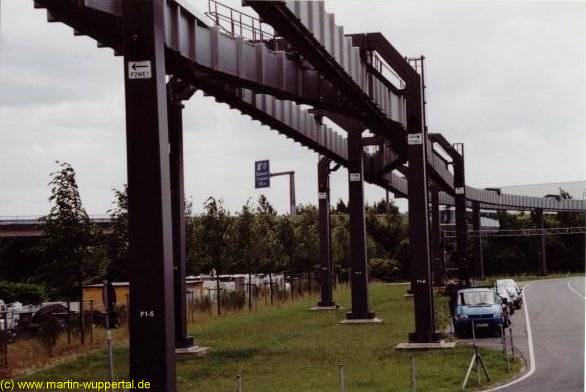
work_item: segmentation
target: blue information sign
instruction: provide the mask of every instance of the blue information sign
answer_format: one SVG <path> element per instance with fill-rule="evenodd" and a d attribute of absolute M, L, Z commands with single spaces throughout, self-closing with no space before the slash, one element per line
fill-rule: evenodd
<path fill-rule="evenodd" d="M 270 187 L 270 169 L 269 160 L 255 161 L 255 188 L 263 188 Z"/>

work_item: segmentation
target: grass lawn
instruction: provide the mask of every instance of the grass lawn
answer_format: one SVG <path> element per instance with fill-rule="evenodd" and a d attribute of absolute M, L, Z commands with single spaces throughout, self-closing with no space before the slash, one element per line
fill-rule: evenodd
<path fill-rule="evenodd" d="M 190 327 L 199 344 L 212 347 L 209 358 L 184 360 L 177 363 L 178 391 L 234 391 L 236 386 L 236 374 L 242 375 L 243 390 L 258 392 L 291 391 L 338 391 L 337 364 L 344 364 L 347 391 L 410 391 L 410 357 L 415 356 L 417 379 L 417 391 L 458 391 L 472 354 L 472 348 L 463 346 L 450 350 L 419 352 L 398 352 L 393 349 L 397 343 L 406 341 L 407 335 L 413 328 L 412 300 L 403 298 L 407 285 L 377 284 L 371 286 L 371 307 L 384 322 L 379 325 L 364 325 L 354 326 L 338 324 L 349 306 L 349 290 L 344 288 L 337 291 L 334 297 L 345 307 L 342 311 L 312 312 L 308 308 L 316 302 L 316 298 L 307 298 L 270 307 L 261 307 L 252 313 L 246 310 L 223 317 L 203 315 Z M 62 380 L 66 379 L 85 380 L 107 379 L 106 358 L 104 352 L 96 352 L 84 357 L 26 376 L 27 380 Z M 501 352 L 482 349 L 483 355 L 493 382 L 508 379 L 521 368 L 520 360 L 515 362 L 511 373 L 507 373 L 505 363 Z M 115 352 L 118 378 L 127 376 L 127 349 L 119 346 Z M 436 296 L 437 309 L 446 309 L 444 298 Z M 447 317 L 443 311 L 438 316 L 445 321 Z"/>

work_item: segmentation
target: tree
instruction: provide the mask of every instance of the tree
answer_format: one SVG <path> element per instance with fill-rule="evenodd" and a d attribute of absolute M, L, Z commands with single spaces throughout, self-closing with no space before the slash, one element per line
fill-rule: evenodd
<path fill-rule="evenodd" d="M 44 259 L 44 264 L 37 276 L 54 289 L 52 297 L 71 296 L 76 293 L 79 300 L 80 316 L 81 344 L 85 342 L 84 332 L 83 301 L 83 284 L 86 276 L 94 277 L 100 274 L 100 267 L 93 256 L 91 247 L 94 236 L 94 229 L 87 213 L 83 207 L 78 188 L 75 172 L 71 165 L 67 163 L 56 162 L 59 169 L 51 174 L 49 201 L 53 204 L 48 215 L 43 218 L 45 235 L 40 245 Z"/>
<path fill-rule="evenodd" d="M 227 251 L 229 243 L 228 236 L 230 220 L 229 215 L 224 206 L 222 199 L 217 200 L 213 197 L 209 197 L 203 206 L 205 212 L 201 218 L 200 235 L 202 241 L 198 244 L 200 248 L 200 254 L 202 258 L 202 264 L 208 267 L 216 277 L 216 282 L 218 315 L 221 313 L 220 304 L 220 280 L 219 275 L 225 272 L 230 267 L 227 263 Z"/>
<path fill-rule="evenodd" d="M 312 205 L 300 206 L 294 220 L 295 224 L 295 235 L 297 246 L 297 250 L 296 254 L 298 265 L 302 271 L 307 273 L 311 291 L 312 285 L 312 274 L 314 267 L 318 261 L 319 253 L 319 238 L 318 215 L 318 211 L 316 207 Z"/>
<path fill-rule="evenodd" d="M 122 191 L 113 189 L 115 198 L 114 207 L 108 211 L 112 222 L 112 232 L 107 237 L 108 251 L 109 261 L 107 269 L 106 276 L 109 281 L 114 281 L 119 280 L 124 281 L 128 280 L 128 189 L 126 184 Z"/>
<path fill-rule="evenodd" d="M 333 269 L 338 277 L 342 276 L 344 281 L 349 278 L 350 258 L 350 249 L 349 218 L 348 214 L 336 212 L 331 214 L 331 253 Z"/>
<path fill-rule="evenodd" d="M 347 213 L 348 212 L 348 208 L 342 199 L 339 199 L 334 209 L 335 212 L 343 213 Z"/>
<path fill-rule="evenodd" d="M 272 276 L 279 268 L 280 254 L 281 256 L 280 245 L 276 233 L 276 212 L 264 195 L 260 195 L 258 202 L 257 211 L 254 224 L 255 255 L 261 271 L 268 273 L 269 277 L 269 285 L 271 304 L 274 300 L 273 293 Z"/>
<path fill-rule="evenodd" d="M 233 264 L 235 268 L 248 273 L 248 302 L 249 310 L 252 310 L 252 273 L 255 269 L 254 260 L 254 220 L 255 218 L 248 201 L 246 202 L 232 226 L 234 242 L 233 240 L 234 247 L 231 253 L 234 260 Z"/>

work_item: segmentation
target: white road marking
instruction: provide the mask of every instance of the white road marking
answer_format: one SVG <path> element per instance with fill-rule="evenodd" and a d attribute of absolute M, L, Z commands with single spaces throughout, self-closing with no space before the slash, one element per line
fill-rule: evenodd
<path fill-rule="evenodd" d="M 568 281 L 567 285 L 568 289 L 569 289 L 577 295 L 584 300 L 586 300 L 586 297 L 571 285 L 570 281 Z"/>
<path fill-rule="evenodd" d="M 529 371 L 523 375 L 523 376 L 508 383 L 494 388 L 483 392 L 490 392 L 502 389 L 511 386 L 520 382 L 531 376 L 535 372 L 536 366 L 535 356 L 534 352 L 532 332 L 531 327 L 526 297 L 526 292 L 528 287 L 534 283 L 528 283 L 525 287 L 523 291 L 523 302 L 528 339 L 529 359 Z"/>

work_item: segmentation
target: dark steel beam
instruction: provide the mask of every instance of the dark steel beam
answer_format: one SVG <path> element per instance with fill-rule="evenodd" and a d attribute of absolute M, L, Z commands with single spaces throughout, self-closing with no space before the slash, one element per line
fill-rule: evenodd
<path fill-rule="evenodd" d="M 368 33 L 352 34 L 353 44 L 358 45 L 365 41 L 366 45 L 365 49 L 370 51 L 374 50 L 378 52 L 387 64 L 393 68 L 405 83 L 413 82 L 417 85 L 419 76 L 403 55 L 401 55 L 385 37 L 379 32 L 375 32 L 373 33 Z"/>
<path fill-rule="evenodd" d="M 180 81 L 172 79 L 167 85 L 167 98 L 168 128 L 170 151 L 169 157 L 170 165 L 171 195 L 173 251 L 174 289 L 175 335 L 176 348 L 183 348 L 193 346 L 193 338 L 187 335 L 187 321 L 186 286 L 185 282 L 186 272 L 185 214 L 184 179 L 183 150 L 183 129 L 182 112 L 184 107 L 181 100 L 180 90 L 182 86 Z"/>
<path fill-rule="evenodd" d="M 420 78 L 419 90 L 411 87 L 412 94 L 418 94 L 413 104 L 407 106 L 408 136 L 408 159 L 409 163 L 408 178 L 409 200 L 408 204 L 409 214 L 409 228 L 411 267 L 411 287 L 414 295 L 415 319 L 415 331 L 409 334 L 409 340 L 413 342 L 431 342 L 436 341 L 440 338 L 435 329 L 435 317 L 431 270 L 429 231 L 428 189 L 427 166 L 426 162 L 427 152 L 427 133 L 422 119 L 423 101 L 421 93 L 423 86 Z"/>
<path fill-rule="evenodd" d="M 470 272 L 467 258 L 468 244 L 468 226 L 466 209 L 467 205 L 466 200 L 465 172 L 464 163 L 464 148 L 462 143 L 462 150 L 459 154 L 459 158 L 454 160 L 454 177 L 456 225 L 456 231 L 457 235 L 456 244 L 456 262 L 458 269 L 458 277 L 460 286 L 470 287 Z"/>
<path fill-rule="evenodd" d="M 538 237 L 537 251 L 538 261 L 538 275 L 547 275 L 546 250 L 545 237 L 546 236 L 542 235 Z M 544 216 L 543 209 L 537 208 L 534 213 L 534 217 L 535 223 L 536 228 L 543 230 L 544 228 Z"/>
<path fill-rule="evenodd" d="M 439 196 L 439 189 L 436 187 L 431 187 L 431 232 L 432 254 L 432 271 L 433 281 L 435 286 L 442 286 L 444 282 L 445 273 L 442 262 L 440 223 Z"/>
<path fill-rule="evenodd" d="M 361 131 L 354 130 L 348 132 L 348 162 L 349 186 L 350 243 L 351 271 L 351 287 L 352 307 L 351 311 L 347 313 L 347 318 L 352 319 L 371 319 L 375 317 L 374 312 L 370 311 L 368 299 L 368 276 L 366 244 L 364 190 L 363 149 Z"/>
<path fill-rule="evenodd" d="M 459 153 L 450 142 L 448 142 L 442 134 L 438 133 L 430 133 L 429 136 L 430 140 L 434 143 L 437 143 L 453 160 L 461 158 Z"/>
<path fill-rule="evenodd" d="M 123 30 L 124 54 L 129 212 L 129 253 L 130 307 L 129 325 L 130 379 L 150 381 L 152 390 L 171 392 L 175 391 L 175 337 L 173 299 L 173 279 L 172 224 L 166 91 L 166 78 L 164 52 L 164 2 L 150 0 L 123 1 Z M 130 78 L 131 67 L 134 61 L 140 61 L 143 78 Z M 146 71 L 150 69 L 150 76 Z"/>
<path fill-rule="evenodd" d="M 481 235 L 474 236 L 474 256 L 475 274 L 478 279 L 483 280 L 485 276 L 484 273 L 484 264 L 482 244 L 482 239 Z M 480 203 L 474 201 L 472 210 L 473 212 L 473 230 L 479 233 L 481 229 Z"/>
<path fill-rule="evenodd" d="M 311 104 L 324 110 L 348 113 L 348 106 L 340 106 L 340 95 L 327 83 L 321 83 L 319 74 L 314 70 L 305 68 L 299 73 L 300 64 L 267 50 L 260 44 L 254 47 L 255 55 L 249 56 L 253 61 L 243 63 L 244 58 L 238 50 L 223 50 L 229 47 L 249 47 L 240 38 L 226 38 L 218 30 L 204 26 L 186 4 L 167 0 L 165 13 L 167 30 L 166 55 L 166 71 L 185 80 L 206 80 L 209 86 L 221 81 L 230 81 L 235 86 L 254 88 L 255 93 L 261 92 L 273 94 L 284 99 L 292 99 L 305 104 Z M 36 0 L 35 6 L 47 9 L 52 21 L 65 23 L 78 32 L 97 40 L 99 47 L 112 47 L 116 56 L 122 52 L 121 13 L 121 0 L 98 0 L 72 1 Z M 489 191 L 467 187 L 468 202 L 476 201 L 481 203 L 481 208 L 525 210 L 540 208 L 550 211 L 586 211 L 586 202 L 582 200 L 555 200 L 545 198 L 511 195 L 499 195 Z M 351 40 L 363 50 L 376 50 L 407 84 L 404 92 L 410 106 L 415 98 L 408 89 L 418 85 L 418 74 L 398 51 L 379 33 L 368 33 L 365 40 L 362 33 Z M 430 153 L 432 169 L 430 175 L 451 195 L 453 191 L 451 175 L 440 157 Z M 327 156 L 339 154 L 331 151 L 331 147 L 324 147 L 303 135 L 293 133 L 295 139 L 309 140 L 310 147 Z M 387 188 L 385 171 L 394 168 L 391 163 L 372 182 Z M 268 67 L 276 55 L 279 61 L 284 60 L 285 67 Z M 406 150 L 404 138 L 392 144 L 393 149 Z M 453 200 L 441 193 L 440 202 L 453 206 Z M 392 190 L 406 196 L 406 188 Z M 268 122 L 276 123 L 275 118 Z M 289 70 L 283 74 L 280 70 Z M 403 151 L 401 161 L 405 159 Z"/>
<path fill-rule="evenodd" d="M 284 2 L 279 2 L 251 0 L 247 0 L 243 3 L 252 7 L 261 17 L 264 21 L 272 25 L 278 33 L 282 36 L 303 55 L 306 60 L 340 93 L 339 99 L 354 109 L 353 117 L 358 117 L 368 122 L 371 131 L 387 138 L 396 145 L 398 154 L 404 155 L 405 142 L 404 138 L 405 132 L 402 125 L 384 115 L 376 105 L 336 60 L 328 52 L 309 30 L 305 27 L 298 17 L 290 10 Z"/>
<path fill-rule="evenodd" d="M 332 307 L 336 305 L 333 300 L 332 287 L 331 239 L 330 208 L 330 182 L 329 180 L 331 159 L 324 157 L 320 157 L 318 163 L 318 188 L 319 210 L 319 230 L 320 252 L 320 271 L 321 299 L 318 303 L 318 307 Z"/>

